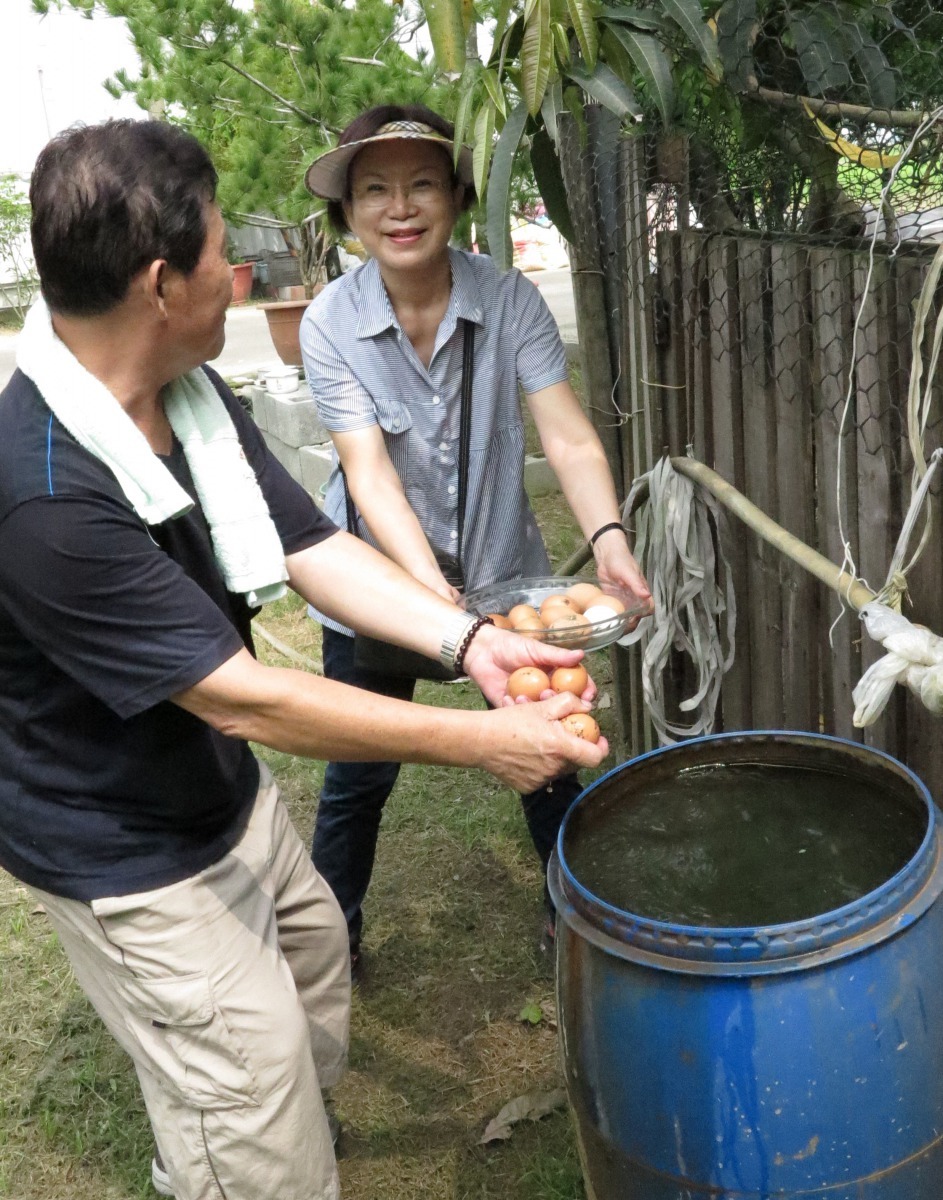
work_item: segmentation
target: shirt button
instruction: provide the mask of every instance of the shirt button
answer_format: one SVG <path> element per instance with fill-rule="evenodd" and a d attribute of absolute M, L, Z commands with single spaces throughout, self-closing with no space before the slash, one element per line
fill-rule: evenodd
<path fill-rule="evenodd" d="M 445 451 L 449 449 L 448 443 L 444 441 L 439 443 L 439 450 Z"/>
<path fill-rule="evenodd" d="M 440 396 L 436 395 L 432 398 L 432 403 L 436 405 L 437 405 L 441 402 L 439 397 Z"/>
<path fill-rule="evenodd" d="M 454 540 L 457 539 L 457 531 L 453 530 L 450 533 L 450 539 Z"/>
<path fill-rule="evenodd" d="M 400 419 L 398 418 L 394 418 L 393 422 L 393 426 L 395 427 L 399 427 L 400 423 Z"/>
<path fill-rule="evenodd" d="M 447 489 L 449 495 L 452 495 L 456 493 L 456 487 L 453 485 L 449 485 Z"/>

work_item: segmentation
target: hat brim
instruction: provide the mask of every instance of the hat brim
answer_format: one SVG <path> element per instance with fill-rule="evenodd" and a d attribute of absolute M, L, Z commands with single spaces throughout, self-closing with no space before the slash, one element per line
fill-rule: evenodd
<path fill-rule="evenodd" d="M 338 147 L 322 155 L 311 164 L 305 174 L 304 181 L 306 186 L 314 195 L 327 200 L 341 201 L 345 199 L 349 166 L 355 156 L 367 146 L 387 141 L 408 140 L 421 140 L 441 146 L 452 158 L 453 142 L 444 136 L 406 131 L 397 131 L 377 135 Z M 473 155 L 469 147 L 461 146 L 456 172 L 459 182 L 467 188 L 474 185 Z"/>

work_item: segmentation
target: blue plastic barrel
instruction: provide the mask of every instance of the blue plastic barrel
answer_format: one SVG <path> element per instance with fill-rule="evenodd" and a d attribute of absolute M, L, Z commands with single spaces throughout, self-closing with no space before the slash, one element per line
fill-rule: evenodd
<path fill-rule="evenodd" d="M 562 825 L 549 884 L 557 909 L 558 1014 L 565 1074 L 590 1200 L 673 1200 L 820 1197 L 824 1200 L 941 1200 L 943 1193 L 943 904 L 939 814 L 921 781 L 899 762 L 860 744 L 804 733 L 755 732 L 702 738 L 653 752 L 620 766 L 589 787 L 575 802 Z M 633 788 L 652 776 L 708 765 L 736 763 L 799 766 L 877 783 L 915 806 L 925 833 L 903 869 L 853 904 L 791 924 L 762 928 L 709 928 L 666 924 L 612 908 L 585 888 L 568 867 L 568 851 L 598 823 L 601 800 L 631 802 Z"/>

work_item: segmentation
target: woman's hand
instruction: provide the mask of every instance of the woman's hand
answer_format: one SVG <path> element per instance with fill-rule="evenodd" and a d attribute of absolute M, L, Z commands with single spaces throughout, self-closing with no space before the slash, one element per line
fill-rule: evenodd
<path fill-rule="evenodd" d="M 626 535 L 620 529 L 613 529 L 600 536 L 595 545 L 596 573 L 601 581 L 616 585 L 629 593 L 630 598 L 627 607 L 638 605 L 643 609 L 628 625 L 627 632 L 635 628 L 643 616 L 650 615 L 654 608 L 651 591 L 635 559 L 629 550 Z"/>
<path fill-rule="evenodd" d="M 479 687 L 487 700 L 496 707 L 514 705 L 515 701 L 507 695 L 507 682 L 511 673 L 521 667 L 534 666 L 541 668 L 549 675 L 558 667 L 574 667 L 583 659 L 583 652 L 548 645 L 536 639 L 523 637 L 510 631 L 501 630 L 491 625 L 485 625 L 475 634 L 464 658 L 464 670 Z M 596 686 L 590 677 L 581 699 L 587 707 L 596 696 Z M 547 699 L 555 694 L 547 690 L 540 699 Z"/>
<path fill-rule="evenodd" d="M 570 734 L 560 722 L 568 714 L 588 710 L 588 704 L 568 693 L 561 693 L 546 701 L 507 706 L 483 715 L 484 727 L 479 737 L 480 764 L 514 790 L 526 795 L 568 771 L 598 767 L 608 754 L 610 746 L 603 736 L 594 744 Z"/>

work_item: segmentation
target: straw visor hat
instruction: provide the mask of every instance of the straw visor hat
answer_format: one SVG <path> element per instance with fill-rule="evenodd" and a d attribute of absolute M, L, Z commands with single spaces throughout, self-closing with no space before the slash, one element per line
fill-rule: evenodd
<path fill-rule="evenodd" d="M 452 158 L 453 142 L 430 126 L 418 121 L 408 120 L 396 120 L 383 125 L 369 137 L 340 146 L 322 155 L 311 164 L 305 175 L 305 184 L 314 195 L 330 200 L 341 201 L 345 200 L 348 170 L 351 162 L 358 152 L 367 146 L 379 142 L 408 139 L 428 141 L 440 145 Z M 463 146 L 460 152 L 456 172 L 459 182 L 467 188 L 473 184 L 473 156 L 469 147 Z"/>

